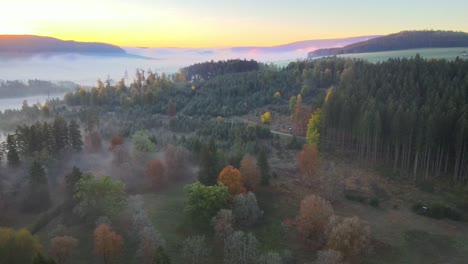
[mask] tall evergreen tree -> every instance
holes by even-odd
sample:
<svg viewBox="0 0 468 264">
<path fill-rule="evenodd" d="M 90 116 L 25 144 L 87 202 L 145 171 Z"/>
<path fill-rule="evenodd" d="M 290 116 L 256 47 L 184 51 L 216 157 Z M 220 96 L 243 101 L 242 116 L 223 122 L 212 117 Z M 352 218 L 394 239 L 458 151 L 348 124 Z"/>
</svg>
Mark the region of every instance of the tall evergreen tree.
<svg viewBox="0 0 468 264">
<path fill-rule="evenodd" d="M 211 139 L 208 144 L 203 146 L 200 155 L 200 168 L 198 174 L 198 178 L 201 183 L 208 186 L 216 184 L 218 175 L 221 169 L 218 152 L 215 143 L 213 139 Z"/>
<path fill-rule="evenodd" d="M 68 146 L 69 146 L 69 140 L 68 127 L 66 122 L 64 118 L 60 117 L 56 117 L 54 121 L 53 126 L 53 131 L 55 140 L 56 148 L 57 146 L 57 151 L 60 151 L 64 149 Z"/>
<path fill-rule="evenodd" d="M 30 211 L 38 212 L 47 209 L 50 205 L 51 201 L 48 186 L 48 180 L 44 169 L 42 165 L 36 161 L 34 161 L 30 169 L 29 187 L 29 191 L 26 199 L 23 204 L 25 210 Z"/>
<path fill-rule="evenodd" d="M 78 152 L 82 150 L 83 144 L 82 137 L 80 132 L 80 128 L 78 124 L 75 120 L 72 120 L 69 125 L 68 131 L 69 133 L 70 142 L 73 149 L 74 150 Z"/>
<path fill-rule="evenodd" d="M 7 161 L 9 166 L 18 166 L 20 163 L 20 159 L 18 153 L 16 141 L 14 135 L 7 135 Z"/>
<path fill-rule="evenodd" d="M 65 203 L 69 206 L 71 206 L 75 203 L 73 202 L 75 191 L 75 186 L 78 181 L 82 178 L 83 174 L 79 168 L 75 166 L 74 166 L 71 173 L 67 175 L 66 174 L 65 180 L 66 196 L 65 200 L 66 199 Z"/>
<path fill-rule="evenodd" d="M 264 149 L 262 149 L 259 153 L 257 159 L 257 164 L 260 170 L 261 176 L 261 181 L 262 185 L 269 185 L 270 179 L 270 168 L 268 160 L 266 153 Z"/>
</svg>

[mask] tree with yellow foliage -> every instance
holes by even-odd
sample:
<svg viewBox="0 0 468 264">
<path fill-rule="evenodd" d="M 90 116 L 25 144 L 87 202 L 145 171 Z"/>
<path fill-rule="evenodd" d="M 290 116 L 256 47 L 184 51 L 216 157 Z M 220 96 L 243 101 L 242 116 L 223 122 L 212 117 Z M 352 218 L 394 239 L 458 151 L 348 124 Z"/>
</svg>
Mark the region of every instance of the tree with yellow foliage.
<svg viewBox="0 0 468 264">
<path fill-rule="evenodd" d="M 241 175 L 240 171 L 232 166 L 226 166 L 221 172 L 219 175 L 217 182 L 224 185 L 228 188 L 230 194 L 235 195 L 246 192 L 242 175 Z"/>
<path fill-rule="evenodd" d="M 27 263 L 31 263 L 33 259 L 36 255 L 40 253 L 41 245 L 37 238 L 32 235 L 27 229 L 21 229 L 16 231 L 12 229 L 8 228 L 0 228 L 0 263 L 17 264 Z"/>
<path fill-rule="evenodd" d="M 271 120 L 271 114 L 270 112 L 266 112 L 261 116 L 260 121 L 261 119 L 261 123 L 266 124 L 270 124 Z"/>
</svg>

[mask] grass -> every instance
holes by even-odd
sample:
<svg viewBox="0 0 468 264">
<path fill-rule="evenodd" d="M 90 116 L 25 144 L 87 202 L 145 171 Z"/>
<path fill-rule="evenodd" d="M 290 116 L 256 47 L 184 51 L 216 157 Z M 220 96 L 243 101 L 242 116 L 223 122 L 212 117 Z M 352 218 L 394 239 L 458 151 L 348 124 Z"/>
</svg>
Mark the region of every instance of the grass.
<svg viewBox="0 0 468 264">
<path fill-rule="evenodd" d="M 468 58 L 463 56 L 463 52 L 468 51 L 468 47 L 461 47 L 459 48 L 436 48 L 414 49 L 393 51 L 377 52 L 362 53 L 348 54 L 338 55 L 338 57 L 363 59 L 368 61 L 374 63 L 385 61 L 391 58 L 408 58 L 413 57 L 417 54 L 426 59 L 444 59 L 453 60 L 457 57 L 464 58 Z"/>
</svg>

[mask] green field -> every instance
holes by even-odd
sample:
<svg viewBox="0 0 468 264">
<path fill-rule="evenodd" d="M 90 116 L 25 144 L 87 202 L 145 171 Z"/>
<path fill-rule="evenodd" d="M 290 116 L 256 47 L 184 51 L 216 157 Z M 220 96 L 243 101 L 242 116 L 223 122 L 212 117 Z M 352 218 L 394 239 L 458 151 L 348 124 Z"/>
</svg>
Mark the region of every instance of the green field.
<svg viewBox="0 0 468 264">
<path fill-rule="evenodd" d="M 394 51 L 376 52 L 362 53 L 348 54 L 338 55 L 338 57 L 347 58 L 354 58 L 367 60 L 373 63 L 385 61 L 391 58 L 407 58 L 414 57 L 417 53 L 421 56 L 426 59 L 445 59 L 452 60 L 457 57 L 464 58 L 468 58 L 463 56 L 463 52 L 468 52 L 468 47 L 462 47 L 458 48 L 430 48 L 418 49 L 402 50 Z"/>
</svg>

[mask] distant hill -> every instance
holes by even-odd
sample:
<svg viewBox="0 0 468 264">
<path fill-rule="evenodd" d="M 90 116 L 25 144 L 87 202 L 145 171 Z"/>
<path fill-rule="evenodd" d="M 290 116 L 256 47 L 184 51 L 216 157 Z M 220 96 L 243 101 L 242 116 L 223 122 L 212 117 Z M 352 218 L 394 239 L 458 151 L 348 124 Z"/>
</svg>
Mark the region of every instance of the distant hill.
<svg viewBox="0 0 468 264">
<path fill-rule="evenodd" d="M 341 48 L 335 48 L 321 49 L 310 52 L 308 56 L 311 57 L 330 56 L 344 54 L 375 52 L 401 50 L 421 48 L 440 48 L 463 47 L 468 47 L 468 33 L 448 31 L 404 31 L 402 32 L 388 35 L 348 45 Z"/>
<path fill-rule="evenodd" d="M 86 42 L 66 41 L 50 37 L 46 37 L 30 35 L 0 35 L 0 53 L 13 54 L 27 54 L 50 53 L 77 53 L 122 54 L 126 54 L 125 50 L 117 46 L 109 44 L 102 43 Z"/>
<path fill-rule="evenodd" d="M 324 39 L 312 40 L 300 41 L 292 43 L 282 45 L 267 47 L 258 47 L 254 46 L 240 47 L 235 47 L 231 48 L 232 51 L 237 52 L 247 52 L 252 51 L 270 53 L 289 52 L 301 50 L 307 51 L 311 51 L 324 48 L 338 47 L 342 47 L 351 44 L 375 38 L 380 37 L 380 35 L 373 35 L 371 36 L 362 36 L 346 38 L 334 39 Z"/>
</svg>

